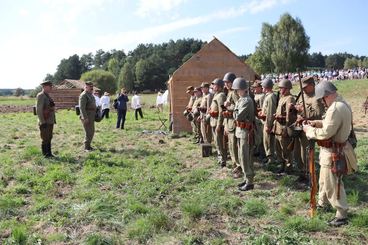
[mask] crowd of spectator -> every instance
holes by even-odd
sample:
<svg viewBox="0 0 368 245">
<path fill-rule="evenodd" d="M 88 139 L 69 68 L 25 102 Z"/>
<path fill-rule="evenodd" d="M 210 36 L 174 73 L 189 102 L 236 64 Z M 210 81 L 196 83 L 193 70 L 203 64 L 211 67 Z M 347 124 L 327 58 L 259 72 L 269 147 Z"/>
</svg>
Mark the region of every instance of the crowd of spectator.
<svg viewBox="0 0 368 245">
<path fill-rule="evenodd" d="M 301 77 L 314 76 L 317 81 L 327 80 L 331 81 L 332 80 L 338 80 L 357 79 L 361 79 L 368 78 L 368 68 L 356 68 L 354 69 L 340 69 L 342 70 L 335 69 L 317 70 L 309 71 L 305 71 L 300 73 Z M 261 80 L 267 77 L 273 79 L 275 83 L 283 79 L 288 79 L 293 82 L 295 82 L 298 80 L 299 74 L 295 72 L 296 73 L 291 73 L 269 74 L 261 74 Z"/>
</svg>

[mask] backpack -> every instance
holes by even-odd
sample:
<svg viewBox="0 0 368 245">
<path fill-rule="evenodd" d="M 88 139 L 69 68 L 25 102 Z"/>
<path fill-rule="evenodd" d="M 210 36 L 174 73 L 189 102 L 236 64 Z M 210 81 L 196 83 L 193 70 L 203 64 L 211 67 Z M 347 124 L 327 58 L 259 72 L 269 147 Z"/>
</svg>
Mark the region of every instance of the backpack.
<svg viewBox="0 0 368 245">
<path fill-rule="evenodd" d="M 118 107 L 119 101 L 116 99 L 114 99 L 113 105 L 114 109 L 118 109 Z"/>
</svg>

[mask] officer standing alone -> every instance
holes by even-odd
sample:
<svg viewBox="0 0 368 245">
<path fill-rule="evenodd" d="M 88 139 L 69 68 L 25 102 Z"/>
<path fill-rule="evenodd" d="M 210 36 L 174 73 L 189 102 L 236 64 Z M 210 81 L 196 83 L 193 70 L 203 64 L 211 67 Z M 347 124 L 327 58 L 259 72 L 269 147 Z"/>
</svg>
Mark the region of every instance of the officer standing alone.
<svg viewBox="0 0 368 245">
<path fill-rule="evenodd" d="M 51 142 L 53 135 L 53 129 L 56 122 L 55 113 L 55 104 L 49 94 L 52 90 L 52 83 L 49 81 L 45 81 L 41 83 L 42 88 L 41 92 L 37 94 L 36 108 L 36 112 L 38 117 L 38 123 L 40 131 L 40 135 L 42 140 L 41 147 L 43 156 L 47 158 L 51 158 L 55 156 L 52 153 L 51 146 Z"/>
<path fill-rule="evenodd" d="M 84 148 L 85 151 L 90 151 L 95 150 L 91 147 L 91 143 L 94 135 L 95 129 L 96 104 L 95 99 L 92 93 L 93 91 L 93 83 L 88 81 L 86 83 L 85 81 L 85 86 L 84 91 L 80 94 L 79 98 L 80 118 L 85 131 Z"/>
</svg>

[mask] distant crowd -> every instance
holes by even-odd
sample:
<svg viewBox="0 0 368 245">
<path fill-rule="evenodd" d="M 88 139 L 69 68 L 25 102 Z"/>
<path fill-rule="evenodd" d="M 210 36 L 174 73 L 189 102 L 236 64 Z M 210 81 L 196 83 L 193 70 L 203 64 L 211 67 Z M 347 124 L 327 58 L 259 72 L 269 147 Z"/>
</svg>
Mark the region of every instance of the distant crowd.
<svg viewBox="0 0 368 245">
<path fill-rule="evenodd" d="M 342 70 L 334 69 L 330 69 L 315 71 L 305 71 L 300 73 L 302 78 L 303 77 L 313 76 L 316 81 L 325 81 L 355 79 L 363 79 L 368 78 L 368 68 L 357 68 L 353 69 L 340 69 Z M 300 75 L 296 72 L 294 73 L 290 73 L 268 74 L 262 74 L 260 79 L 270 78 L 276 83 L 283 79 L 287 79 L 293 82 L 297 82 Z"/>
</svg>

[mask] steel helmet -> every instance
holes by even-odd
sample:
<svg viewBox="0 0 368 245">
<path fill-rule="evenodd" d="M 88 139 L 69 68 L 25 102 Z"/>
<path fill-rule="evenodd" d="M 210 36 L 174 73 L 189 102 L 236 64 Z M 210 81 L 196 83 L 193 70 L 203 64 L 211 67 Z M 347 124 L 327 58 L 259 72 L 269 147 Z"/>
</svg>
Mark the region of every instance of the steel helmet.
<svg viewBox="0 0 368 245">
<path fill-rule="evenodd" d="M 331 82 L 329 81 L 323 81 L 319 83 L 318 83 L 315 88 L 315 95 L 316 99 L 320 99 L 331 94 L 336 92 L 337 90 L 336 86 Z"/>
<path fill-rule="evenodd" d="M 236 78 L 233 82 L 232 87 L 232 89 L 248 89 L 249 86 L 247 81 L 243 78 L 241 77 Z"/>
<path fill-rule="evenodd" d="M 232 82 L 236 79 L 236 75 L 234 73 L 230 72 L 229 72 L 225 74 L 223 80 L 225 82 Z"/>
<path fill-rule="evenodd" d="M 269 78 L 267 78 L 263 80 L 261 84 L 263 88 L 273 88 L 273 81 Z"/>
<path fill-rule="evenodd" d="M 217 78 L 215 79 L 214 79 L 212 83 L 213 85 L 217 85 L 223 87 L 224 85 L 224 81 L 218 78 Z"/>
<path fill-rule="evenodd" d="M 291 81 L 287 79 L 284 79 L 280 81 L 278 85 L 279 88 L 285 88 L 292 89 L 292 85 Z"/>
</svg>

